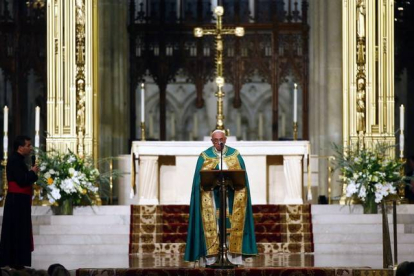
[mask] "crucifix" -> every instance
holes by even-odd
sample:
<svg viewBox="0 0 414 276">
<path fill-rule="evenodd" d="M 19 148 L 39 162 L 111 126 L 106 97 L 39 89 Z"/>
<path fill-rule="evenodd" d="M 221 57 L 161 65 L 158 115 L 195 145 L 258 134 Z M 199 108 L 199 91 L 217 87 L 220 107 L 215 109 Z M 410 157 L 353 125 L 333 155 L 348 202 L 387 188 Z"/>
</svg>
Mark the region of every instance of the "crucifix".
<svg viewBox="0 0 414 276">
<path fill-rule="evenodd" d="M 224 10 L 222 6 L 217 6 L 214 12 L 217 18 L 216 23 L 216 28 L 194 28 L 194 36 L 199 38 L 205 35 L 214 35 L 216 44 L 216 55 L 215 59 L 216 63 L 216 77 L 215 81 L 218 87 L 218 91 L 214 94 L 217 98 L 217 116 L 216 129 L 225 130 L 224 126 L 223 103 L 223 97 L 226 95 L 223 91 L 223 87 L 225 82 L 223 75 L 223 44 L 222 35 L 235 35 L 239 37 L 244 36 L 244 27 L 228 28 L 224 28 L 222 25 L 222 17 L 224 13 Z"/>
</svg>

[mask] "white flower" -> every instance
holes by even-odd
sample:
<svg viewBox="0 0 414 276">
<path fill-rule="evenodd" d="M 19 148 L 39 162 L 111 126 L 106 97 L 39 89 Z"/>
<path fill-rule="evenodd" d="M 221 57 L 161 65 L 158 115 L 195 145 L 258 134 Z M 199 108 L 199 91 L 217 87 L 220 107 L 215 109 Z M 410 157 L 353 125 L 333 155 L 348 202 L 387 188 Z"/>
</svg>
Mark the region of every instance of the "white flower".
<svg viewBox="0 0 414 276">
<path fill-rule="evenodd" d="M 50 193 L 51 197 L 49 197 L 49 201 L 50 203 L 54 203 L 55 201 L 60 199 L 61 197 L 61 195 L 59 189 L 53 184 L 49 186 L 50 190 L 51 190 Z"/>
<path fill-rule="evenodd" d="M 367 194 L 366 195 L 366 190 L 365 186 L 362 186 L 360 189 L 358 196 L 360 198 L 363 200 L 365 200 L 365 198 Z"/>
<path fill-rule="evenodd" d="M 47 172 L 44 174 L 44 178 L 47 179 L 51 178 L 51 176 L 49 172 Z"/>
<path fill-rule="evenodd" d="M 357 188 L 354 181 L 351 181 L 347 186 L 346 192 L 346 196 L 349 197 L 350 197 L 355 193 L 357 192 Z"/>
<path fill-rule="evenodd" d="M 67 179 L 63 180 L 60 186 L 63 191 L 68 194 L 71 194 L 76 192 L 75 184 L 73 180 L 71 179 Z"/>
<path fill-rule="evenodd" d="M 52 169 L 50 169 L 49 172 L 51 175 L 55 174 L 56 172 Z"/>
<path fill-rule="evenodd" d="M 42 165 L 40 168 L 40 171 L 43 171 L 41 172 L 45 171 L 46 167 L 47 166 Z"/>
<path fill-rule="evenodd" d="M 74 168 L 71 167 L 68 172 L 69 172 L 69 173 L 72 177 L 75 173 L 76 172 Z"/>
<path fill-rule="evenodd" d="M 72 163 L 76 161 L 76 157 L 72 155 L 71 155 L 68 160 L 69 163 Z"/>
</svg>

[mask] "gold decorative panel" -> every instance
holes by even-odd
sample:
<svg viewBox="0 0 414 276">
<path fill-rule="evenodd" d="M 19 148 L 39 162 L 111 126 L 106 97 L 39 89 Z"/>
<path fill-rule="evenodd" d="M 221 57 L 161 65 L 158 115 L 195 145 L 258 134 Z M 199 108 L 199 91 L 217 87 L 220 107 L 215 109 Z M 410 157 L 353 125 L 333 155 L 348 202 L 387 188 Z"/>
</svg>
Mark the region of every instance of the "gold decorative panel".
<svg viewBox="0 0 414 276">
<path fill-rule="evenodd" d="M 90 155 L 97 157 L 97 101 L 97 22 L 97 0 L 48 0 L 47 5 L 47 65 L 48 69 L 47 106 L 47 149 L 55 149 L 65 151 L 69 149 L 81 156 Z"/>
</svg>

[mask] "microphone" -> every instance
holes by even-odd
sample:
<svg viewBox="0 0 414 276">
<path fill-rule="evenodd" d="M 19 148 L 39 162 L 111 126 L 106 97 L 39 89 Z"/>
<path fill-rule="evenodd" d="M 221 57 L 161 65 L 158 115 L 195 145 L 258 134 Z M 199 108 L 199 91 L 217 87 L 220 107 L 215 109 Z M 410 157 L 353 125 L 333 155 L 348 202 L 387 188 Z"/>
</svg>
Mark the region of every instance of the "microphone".
<svg viewBox="0 0 414 276">
<path fill-rule="evenodd" d="M 31 157 L 31 162 L 32 166 L 35 166 L 36 164 L 36 157 L 37 156 L 33 155 Z"/>
<path fill-rule="evenodd" d="M 220 151 L 222 151 L 224 147 L 224 143 L 222 142 L 219 143 L 220 149 Z"/>
</svg>

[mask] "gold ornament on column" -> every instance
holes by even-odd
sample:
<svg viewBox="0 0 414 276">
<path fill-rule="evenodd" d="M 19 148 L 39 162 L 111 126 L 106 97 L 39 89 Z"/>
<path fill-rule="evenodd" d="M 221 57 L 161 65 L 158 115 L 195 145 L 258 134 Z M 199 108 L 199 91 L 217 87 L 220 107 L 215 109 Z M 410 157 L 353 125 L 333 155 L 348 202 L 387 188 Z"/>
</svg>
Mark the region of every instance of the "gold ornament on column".
<svg viewBox="0 0 414 276">
<path fill-rule="evenodd" d="M 223 44 L 222 35 L 235 35 L 239 37 L 244 36 L 244 27 L 228 28 L 224 28 L 222 25 L 222 17 L 224 13 L 224 8 L 221 6 L 217 6 L 214 12 L 217 18 L 216 23 L 216 28 L 204 28 L 194 28 L 194 36 L 199 38 L 205 35 L 214 35 L 216 44 L 216 55 L 215 59 L 216 63 L 216 77 L 215 81 L 218 87 L 218 91 L 214 94 L 217 98 L 217 116 L 216 129 L 225 130 L 224 123 L 224 116 L 223 99 L 225 95 L 223 88 L 225 81 L 223 75 Z"/>
<path fill-rule="evenodd" d="M 366 129 L 366 83 L 365 66 L 366 62 L 365 55 L 365 17 L 366 11 L 365 4 L 364 0 L 358 0 L 356 8 L 357 18 L 356 16 L 357 32 L 357 58 L 356 93 L 356 130 L 360 138 L 359 142 L 362 147 L 364 143 L 363 139 Z"/>
<path fill-rule="evenodd" d="M 84 0 L 76 0 L 76 71 L 77 69 L 76 78 L 76 122 L 77 127 L 76 131 L 77 135 L 77 153 L 82 159 L 85 155 L 85 141 L 84 143 L 85 135 L 85 94 L 85 28 L 85 9 Z"/>
</svg>

